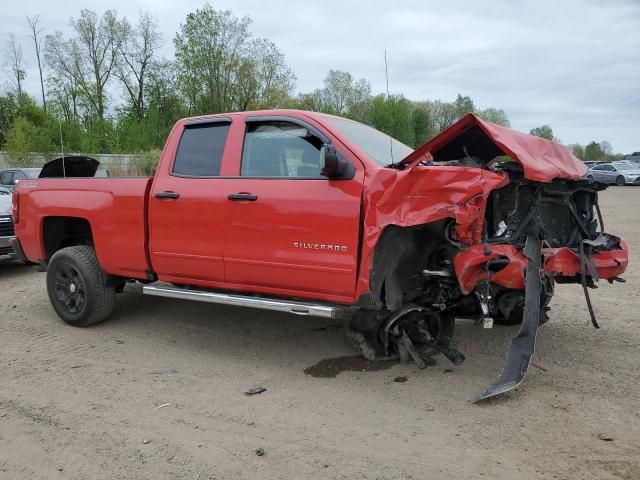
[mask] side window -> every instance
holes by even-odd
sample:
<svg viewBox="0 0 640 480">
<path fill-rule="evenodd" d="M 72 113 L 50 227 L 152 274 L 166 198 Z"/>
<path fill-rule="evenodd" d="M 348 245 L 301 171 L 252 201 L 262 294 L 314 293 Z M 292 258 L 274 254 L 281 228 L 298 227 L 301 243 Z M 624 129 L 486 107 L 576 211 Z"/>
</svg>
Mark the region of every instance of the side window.
<svg viewBox="0 0 640 480">
<path fill-rule="evenodd" d="M 611 171 L 615 172 L 616 170 L 616 168 L 614 166 L 610 165 L 606 165 L 604 170 Z"/>
<path fill-rule="evenodd" d="M 12 180 L 13 176 L 13 172 L 11 171 L 4 171 L 0 176 L 0 184 L 5 185 L 11 185 L 13 184 Z"/>
<path fill-rule="evenodd" d="M 254 177 L 326 178 L 321 175 L 320 149 L 323 143 L 321 139 L 314 135 L 305 127 L 291 122 L 283 121 L 266 121 L 247 124 L 242 157 L 241 176 Z"/>
<path fill-rule="evenodd" d="M 604 170 L 604 167 L 602 166 L 596 166 L 592 168 L 594 169 L 592 170 L 600 171 Z"/>
<path fill-rule="evenodd" d="M 18 180 L 22 180 L 27 178 L 27 177 L 24 173 L 20 171 L 16 171 L 14 174 L 13 180 L 13 184 L 15 184 Z"/>
<path fill-rule="evenodd" d="M 205 124 L 187 125 L 181 137 L 178 147 L 172 174 L 197 177 L 214 177 L 220 175 L 222 156 L 229 128 L 229 123 L 203 123 Z"/>
</svg>

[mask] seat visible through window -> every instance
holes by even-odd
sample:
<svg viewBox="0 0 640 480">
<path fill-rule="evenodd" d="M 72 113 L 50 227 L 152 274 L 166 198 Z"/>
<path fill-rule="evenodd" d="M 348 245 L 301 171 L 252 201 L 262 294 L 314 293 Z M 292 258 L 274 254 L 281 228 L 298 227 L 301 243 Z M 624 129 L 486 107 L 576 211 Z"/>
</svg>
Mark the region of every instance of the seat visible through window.
<svg viewBox="0 0 640 480">
<path fill-rule="evenodd" d="M 248 126 L 243 151 L 241 175 L 249 177 L 258 177 L 321 178 L 320 153 L 322 140 L 310 133 L 308 129 L 295 123 L 283 121 L 266 121 L 253 123 Z"/>
</svg>

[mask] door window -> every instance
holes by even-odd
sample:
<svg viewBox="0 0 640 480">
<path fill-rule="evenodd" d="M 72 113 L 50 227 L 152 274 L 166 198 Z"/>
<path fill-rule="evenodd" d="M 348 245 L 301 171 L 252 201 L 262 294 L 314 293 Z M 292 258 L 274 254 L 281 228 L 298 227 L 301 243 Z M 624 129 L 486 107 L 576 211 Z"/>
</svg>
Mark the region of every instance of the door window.
<svg viewBox="0 0 640 480">
<path fill-rule="evenodd" d="M 5 185 L 11 185 L 13 184 L 12 180 L 13 176 L 13 172 L 11 171 L 5 171 L 7 172 L 3 172 L 0 176 L 0 184 Z"/>
<path fill-rule="evenodd" d="M 220 171 L 225 142 L 229 129 L 229 123 L 204 123 L 206 124 L 187 125 L 180 139 L 173 168 L 173 174 L 177 176 L 196 177 L 215 177 L 220 175 Z"/>
<path fill-rule="evenodd" d="M 319 153 L 324 142 L 303 126 L 291 122 L 281 121 L 265 121 L 265 122 L 248 123 L 244 143 L 241 170 L 241 176 L 250 177 L 281 177 L 314 179 L 315 178 L 326 178 L 321 175 L 322 166 Z"/>
</svg>

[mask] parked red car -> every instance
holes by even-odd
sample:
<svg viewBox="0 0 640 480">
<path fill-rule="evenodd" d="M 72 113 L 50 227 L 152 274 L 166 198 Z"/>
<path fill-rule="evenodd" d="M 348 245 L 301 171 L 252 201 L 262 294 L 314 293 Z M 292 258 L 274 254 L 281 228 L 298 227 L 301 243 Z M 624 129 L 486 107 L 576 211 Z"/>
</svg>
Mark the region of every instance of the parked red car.
<svg viewBox="0 0 640 480">
<path fill-rule="evenodd" d="M 331 115 L 289 110 L 221 114 L 180 120 L 169 135 L 153 178 L 44 178 L 18 182 L 13 209 L 17 238 L 15 248 L 26 258 L 47 268 L 47 290 L 54 309 L 67 324 L 84 327 L 105 319 L 111 312 L 115 296 L 129 280 L 141 281 L 147 294 L 284 311 L 296 314 L 346 318 L 351 339 L 366 357 L 397 356 L 424 365 L 424 357 L 442 352 L 456 364 L 465 358 L 450 345 L 455 318 L 474 318 L 489 328 L 493 322 L 523 324 L 509 350 L 504 374 L 480 398 L 485 398 L 510 390 L 522 381 L 532 354 L 538 324 L 545 321 L 554 283 L 582 283 L 585 290 L 599 279 L 616 280 L 628 263 L 628 247 L 621 238 L 601 232 L 597 194 L 604 186 L 582 178 L 588 168 L 564 146 L 482 121 L 471 113 L 415 151 L 371 127 Z"/>
</svg>

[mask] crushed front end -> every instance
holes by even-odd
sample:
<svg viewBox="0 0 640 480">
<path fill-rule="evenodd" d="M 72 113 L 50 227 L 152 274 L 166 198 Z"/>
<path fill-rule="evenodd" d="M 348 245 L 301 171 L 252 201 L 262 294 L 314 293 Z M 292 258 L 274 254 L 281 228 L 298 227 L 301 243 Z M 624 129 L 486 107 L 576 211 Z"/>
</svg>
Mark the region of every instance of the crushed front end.
<svg viewBox="0 0 640 480">
<path fill-rule="evenodd" d="M 372 178 L 367 188 L 363 259 L 371 265 L 369 282 L 360 288 L 370 292 L 369 303 L 374 305 L 356 314 L 352 323 L 351 338 L 368 357 L 395 356 L 424 366 L 426 357 L 441 352 L 455 364 L 462 362 L 465 356 L 450 347 L 455 319 L 466 318 L 488 327 L 497 324 L 521 324 L 509 347 L 505 368 L 497 382 L 489 387 L 478 399 L 486 399 L 511 390 L 522 382 L 533 354 L 538 326 L 548 320 L 549 305 L 556 283 L 577 283 L 582 285 L 593 326 L 599 327 L 587 293 L 598 280 L 619 281 L 628 264 L 628 247 L 622 239 L 604 232 L 603 221 L 598 204 L 598 194 L 606 186 L 583 178 L 586 168 L 566 147 L 485 122 L 470 114 L 414 152 L 395 173 L 392 181 L 387 172 Z"/>
</svg>

